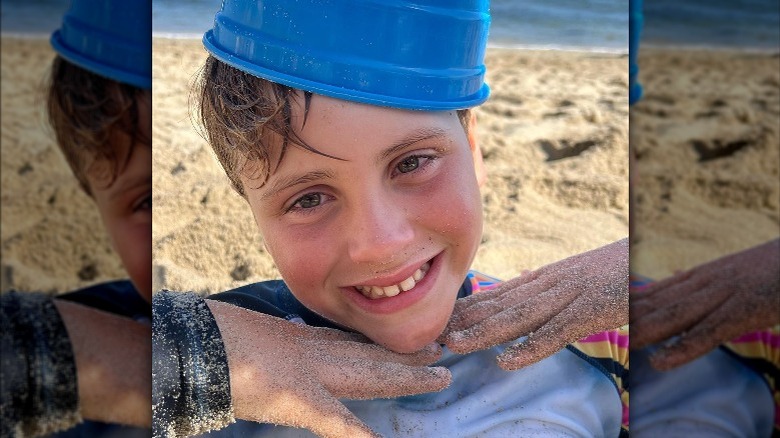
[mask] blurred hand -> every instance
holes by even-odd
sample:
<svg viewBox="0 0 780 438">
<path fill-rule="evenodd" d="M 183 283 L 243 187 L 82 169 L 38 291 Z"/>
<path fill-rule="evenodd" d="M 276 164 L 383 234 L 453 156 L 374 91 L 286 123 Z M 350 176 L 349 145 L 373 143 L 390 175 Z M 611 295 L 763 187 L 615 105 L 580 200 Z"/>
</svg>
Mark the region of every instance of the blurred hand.
<svg viewBox="0 0 780 438">
<path fill-rule="evenodd" d="M 628 239 L 624 239 L 600 248 L 568 258 L 506 282 L 491 291 L 482 292 L 456 302 L 454 313 L 440 340 L 456 353 L 463 354 L 487 348 L 527 335 L 526 340 L 505 350 L 498 358 L 499 367 L 508 370 L 514 370 L 534 363 L 555 353 L 569 344 L 591 334 L 619 327 L 628 322 Z"/>
<path fill-rule="evenodd" d="M 780 239 L 772 241 L 704 264 L 685 272 L 679 273 L 631 294 L 630 314 L 631 334 L 630 349 L 634 350 L 668 340 L 650 359 L 653 367 L 659 370 L 668 370 L 698 358 L 723 343 L 749 332 L 770 327 L 780 322 Z"/>
<path fill-rule="evenodd" d="M 441 355 L 441 348 L 433 343 L 422 351 L 412 354 L 395 353 L 372 343 L 364 336 L 332 329 L 312 327 L 291 322 L 217 301 L 206 300 L 218 324 L 228 357 L 231 391 L 235 416 L 242 419 L 305 428 L 323 437 L 378 437 L 336 398 L 364 399 L 395 397 L 443 390 L 450 384 L 451 374 L 446 368 L 425 366 L 436 361 Z"/>
</svg>

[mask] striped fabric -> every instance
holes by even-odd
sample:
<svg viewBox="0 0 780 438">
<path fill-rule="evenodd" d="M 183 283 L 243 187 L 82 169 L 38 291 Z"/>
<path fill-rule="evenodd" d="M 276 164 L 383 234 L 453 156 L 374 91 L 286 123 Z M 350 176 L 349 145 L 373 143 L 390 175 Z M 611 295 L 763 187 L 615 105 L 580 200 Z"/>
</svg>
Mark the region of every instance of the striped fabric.
<svg viewBox="0 0 780 438">
<path fill-rule="evenodd" d="M 629 336 L 628 325 L 615 329 L 590 335 L 572 344 L 571 347 L 585 354 L 585 359 L 613 379 L 622 402 L 622 427 L 621 436 L 628 434 L 629 420 L 629 402 L 628 379 L 629 361 L 628 346 Z M 501 280 L 495 278 L 476 271 L 470 271 L 468 275 L 472 288 L 472 293 L 479 293 L 493 289 L 501 284 Z"/>
<path fill-rule="evenodd" d="M 775 430 L 773 436 L 780 436 L 780 389 L 778 385 L 780 381 L 780 324 L 769 328 L 747 333 L 723 344 L 721 348 L 732 354 L 758 373 L 764 378 L 772 392 L 775 405 L 775 421 L 774 426 Z M 641 291 L 654 281 L 638 275 L 631 274 L 631 285 L 632 291 Z"/>
</svg>

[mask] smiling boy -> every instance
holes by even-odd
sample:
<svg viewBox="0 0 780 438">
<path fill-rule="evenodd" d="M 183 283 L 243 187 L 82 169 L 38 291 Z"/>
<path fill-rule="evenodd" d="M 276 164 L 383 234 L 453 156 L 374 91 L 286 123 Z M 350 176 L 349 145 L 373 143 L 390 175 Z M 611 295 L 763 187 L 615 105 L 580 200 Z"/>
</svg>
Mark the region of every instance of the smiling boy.
<svg viewBox="0 0 780 438">
<path fill-rule="evenodd" d="M 292 146 L 263 184 L 250 176 L 241 176 L 241 183 L 266 246 L 291 291 L 304 306 L 331 321 L 360 332 L 393 351 L 406 353 L 420 350 L 442 332 L 450 316 L 458 290 L 473 259 L 482 234 L 481 202 L 472 158 L 480 152 L 475 144 L 470 143 L 456 112 L 415 112 L 365 105 L 357 105 L 318 95 L 311 99 L 307 121 L 303 130 L 303 93 L 296 93 L 292 99 L 291 124 L 298 139 L 319 152 L 315 153 Z M 273 163 L 278 161 L 281 139 L 271 137 Z"/>
<path fill-rule="evenodd" d="M 354 57 L 345 66 L 316 51 L 314 47 L 286 45 L 281 39 L 264 39 L 259 35 L 284 23 L 309 30 L 305 5 L 284 2 L 264 2 L 254 9 L 241 2 L 225 2 L 204 42 L 210 54 L 198 85 L 200 117 L 209 142 L 236 191 L 247 200 L 266 247 L 284 279 L 258 283 L 210 296 L 205 305 L 174 304 L 178 297 L 168 291 L 155 296 L 156 342 L 168 342 L 167 332 L 189 351 L 210 351 L 214 357 L 198 358 L 198 368 L 219 362 L 212 335 L 201 334 L 215 325 L 222 336 L 229 375 L 229 396 L 236 405 L 236 417 L 258 421 L 236 423 L 212 435 L 301 436 L 310 432 L 280 425 L 315 428 L 301 420 L 291 421 L 271 415 L 240 415 L 238 402 L 247 399 L 274 412 L 288 411 L 297 394 L 284 373 L 298 361 L 308 362 L 308 352 L 297 347 L 301 331 L 313 326 L 359 333 L 393 352 L 409 354 L 430 349 L 449 322 L 456 300 L 495 287 L 498 281 L 469 270 L 482 236 L 482 210 L 479 186 L 485 177 L 471 108 L 487 99 L 482 60 L 487 32 L 487 3 L 474 1 L 446 8 L 400 6 L 396 9 L 357 1 L 349 6 L 410 14 L 409 22 L 434 21 L 443 35 L 454 35 L 453 28 L 468 27 L 458 38 L 433 40 L 432 46 L 393 25 L 362 34 L 361 42 L 340 33 L 342 15 L 328 11 L 332 22 L 302 38 L 315 47 L 327 36 L 324 45 L 353 55 L 392 34 L 402 34 L 420 53 L 453 52 L 452 59 L 415 60 L 420 64 L 406 65 L 403 50 L 373 53 L 379 60 L 399 62 L 401 74 L 384 64 L 392 79 Z M 327 358 L 303 372 L 335 379 L 324 388 L 339 397 L 351 414 L 384 436 L 522 436 L 541 433 L 562 436 L 616 436 L 621 433 L 622 408 L 619 390 L 609 371 L 572 347 L 515 373 L 502 370 L 495 361 L 506 345 L 461 355 L 445 350 L 431 372 L 447 368 L 452 377 L 451 387 L 412 391 L 407 394 L 373 393 L 356 395 L 341 388 L 353 386 L 352 376 Z M 287 326 L 258 316 L 256 326 L 235 322 L 256 312 L 306 324 L 280 340 L 291 345 L 286 355 L 272 347 L 248 352 L 238 346 Z M 164 327 L 185 306 L 210 310 L 214 317 L 194 330 L 188 329 L 182 315 L 179 329 Z M 360 355 L 352 360 L 367 378 L 386 379 Z M 270 372 L 252 370 L 253 354 L 273 361 Z M 221 404 L 220 419 L 209 424 L 221 428 L 232 419 L 232 410 Z M 160 398 L 160 404 L 183 405 L 189 403 Z M 273 393 L 248 396 L 257 386 Z M 191 347 L 199 336 L 208 347 Z M 303 389 L 310 379 L 291 382 Z M 396 79 L 405 86 L 387 86 Z M 162 348 L 156 357 L 168 358 Z M 316 339 L 308 348 L 318 349 Z"/>
</svg>

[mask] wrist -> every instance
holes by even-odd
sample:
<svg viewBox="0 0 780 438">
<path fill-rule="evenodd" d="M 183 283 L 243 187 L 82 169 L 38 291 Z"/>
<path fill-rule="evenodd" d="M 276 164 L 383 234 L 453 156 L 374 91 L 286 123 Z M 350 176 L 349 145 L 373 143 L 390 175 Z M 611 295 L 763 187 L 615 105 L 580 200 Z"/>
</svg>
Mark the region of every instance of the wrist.
<svg viewBox="0 0 780 438">
<path fill-rule="evenodd" d="M 99 421 L 145 427 L 151 427 L 151 329 L 130 319 L 67 301 L 54 299 L 54 303 L 59 311 L 71 340 L 78 377 L 79 410 L 83 418 Z"/>
</svg>

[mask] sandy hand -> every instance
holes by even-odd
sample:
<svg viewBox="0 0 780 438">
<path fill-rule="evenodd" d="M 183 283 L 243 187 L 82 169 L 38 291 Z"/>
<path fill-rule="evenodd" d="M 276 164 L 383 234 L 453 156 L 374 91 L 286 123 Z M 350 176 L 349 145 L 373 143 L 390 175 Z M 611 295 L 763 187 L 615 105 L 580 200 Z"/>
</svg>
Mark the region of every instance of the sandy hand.
<svg viewBox="0 0 780 438">
<path fill-rule="evenodd" d="M 628 321 L 628 238 L 600 248 L 568 258 L 506 282 L 493 290 L 476 294 L 456 302 L 454 314 L 440 339 L 454 352 L 462 354 L 491 347 L 527 335 L 525 342 L 507 348 L 498 358 L 498 364 L 502 369 L 513 370 L 532 364 L 553 354 L 569 344 L 590 334 L 619 327 Z"/>
<path fill-rule="evenodd" d="M 207 300 L 221 332 L 229 363 L 231 391 L 235 417 L 249 420 L 305 428 L 323 437 L 378 437 L 336 398 L 362 399 L 395 397 L 443 390 L 450 384 L 451 374 L 446 368 L 425 366 L 438 360 L 442 349 L 436 344 L 432 344 L 422 351 L 412 354 L 395 353 L 372 343 L 364 336 L 331 329 L 306 326 L 220 302 Z"/>
<path fill-rule="evenodd" d="M 686 272 L 679 273 L 631 294 L 631 337 L 630 348 L 634 350 L 664 341 L 669 341 L 651 356 L 651 363 L 656 369 L 667 370 L 691 361 L 705 354 L 724 342 L 751 331 L 767 328 L 780 322 L 780 274 L 780 238 L 773 241 L 706 263 Z"/>
</svg>

